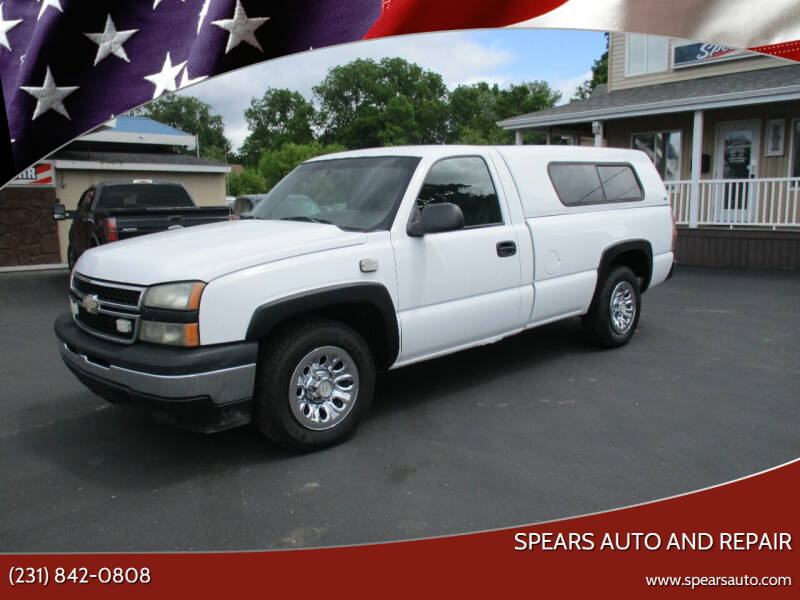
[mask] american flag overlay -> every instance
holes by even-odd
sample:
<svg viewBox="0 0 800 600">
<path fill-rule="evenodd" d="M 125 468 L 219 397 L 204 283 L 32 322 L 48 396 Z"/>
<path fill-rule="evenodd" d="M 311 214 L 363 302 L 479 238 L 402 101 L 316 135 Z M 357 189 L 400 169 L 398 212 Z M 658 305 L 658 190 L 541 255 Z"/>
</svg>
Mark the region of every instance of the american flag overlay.
<svg viewBox="0 0 800 600">
<path fill-rule="evenodd" d="M 138 105 L 217 74 L 279 56 L 360 39 L 381 14 L 381 0 L 290 0 L 265 2 L 241 0 L 135 0 L 123 2 L 75 0 L 0 0 L 0 76 L 8 133 L 0 143 L 6 142 L 9 159 L 3 162 L 0 183 L 4 183 L 32 163 L 77 136 Z"/>
<path fill-rule="evenodd" d="M 115 116 L 162 95 L 240 67 L 297 52 L 368 38 L 424 31 L 512 25 L 558 10 L 580 0 L 462 0 L 456 3 L 449 0 L 169 0 L 92 1 L 83 0 L 0 0 L 0 185 L 57 148 Z M 597 23 L 575 23 L 575 27 L 607 29 L 605 17 L 597 17 Z M 710 13 L 702 12 L 703 3 L 684 0 L 683 5 L 694 5 L 697 18 Z M 612 10 L 625 12 L 625 0 L 608 2 Z M 687 17 L 686 10 L 675 16 L 676 27 Z"/>
</svg>

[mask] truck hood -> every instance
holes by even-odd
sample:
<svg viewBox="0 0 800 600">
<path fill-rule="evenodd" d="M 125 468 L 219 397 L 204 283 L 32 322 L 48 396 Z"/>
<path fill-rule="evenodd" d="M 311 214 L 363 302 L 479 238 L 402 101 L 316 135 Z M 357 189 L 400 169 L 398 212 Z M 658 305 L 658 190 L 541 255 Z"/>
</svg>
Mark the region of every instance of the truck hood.
<svg viewBox="0 0 800 600">
<path fill-rule="evenodd" d="M 217 277 L 246 268 L 293 257 L 366 243 L 366 233 L 344 231 L 332 225 L 288 221 L 242 220 L 211 224 L 153 234 L 107 244 L 85 252 L 76 264 L 75 271 L 93 278 L 142 285 L 185 280 L 199 280 L 207 282 Z"/>
</svg>

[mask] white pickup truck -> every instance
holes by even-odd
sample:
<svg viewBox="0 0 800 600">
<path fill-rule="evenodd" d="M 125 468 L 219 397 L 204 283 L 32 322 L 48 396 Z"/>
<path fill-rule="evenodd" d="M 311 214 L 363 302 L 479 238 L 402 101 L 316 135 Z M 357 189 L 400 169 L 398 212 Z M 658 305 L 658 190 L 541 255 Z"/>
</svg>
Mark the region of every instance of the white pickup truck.
<svg viewBox="0 0 800 600">
<path fill-rule="evenodd" d="M 358 150 L 311 159 L 293 171 L 243 220 L 150 235 L 89 250 L 78 261 L 70 277 L 70 313 L 58 318 L 55 327 L 65 365 L 89 388 L 113 403 L 141 406 L 162 420 L 204 431 L 221 430 L 253 421 L 266 436 L 287 448 L 303 451 L 327 446 L 348 436 L 370 407 L 376 370 L 391 369 L 488 343 L 555 320 L 581 315 L 589 341 L 609 348 L 627 343 L 638 326 L 641 293 L 672 275 L 675 230 L 664 185 L 645 153 L 630 150 L 543 146 L 424 146 Z"/>
</svg>

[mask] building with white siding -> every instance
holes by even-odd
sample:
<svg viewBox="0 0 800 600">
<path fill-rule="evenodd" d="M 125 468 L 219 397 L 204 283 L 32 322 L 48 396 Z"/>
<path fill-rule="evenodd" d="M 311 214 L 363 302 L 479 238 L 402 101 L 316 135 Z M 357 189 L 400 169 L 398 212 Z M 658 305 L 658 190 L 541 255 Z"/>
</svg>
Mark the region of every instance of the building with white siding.
<svg viewBox="0 0 800 600">
<path fill-rule="evenodd" d="M 596 145 L 640 149 L 650 156 L 667 185 L 676 221 L 681 228 L 678 249 L 679 259 L 686 264 L 755 267 L 800 268 L 800 65 L 784 60 L 718 46 L 654 36 L 612 33 L 609 40 L 609 80 L 588 99 L 504 120 L 497 125 L 509 130 L 542 132 L 549 138 L 563 135 L 577 143 L 587 138 Z"/>
</svg>

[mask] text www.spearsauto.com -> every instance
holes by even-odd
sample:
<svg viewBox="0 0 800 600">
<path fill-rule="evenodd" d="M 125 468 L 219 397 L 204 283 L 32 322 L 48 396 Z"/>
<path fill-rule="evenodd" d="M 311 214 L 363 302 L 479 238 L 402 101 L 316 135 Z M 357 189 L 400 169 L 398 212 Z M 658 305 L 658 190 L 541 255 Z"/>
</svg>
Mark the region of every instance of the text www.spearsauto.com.
<svg viewBox="0 0 800 600">
<path fill-rule="evenodd" d="M 645 576 L 646 585 L 650 587 L 689 587 L 693 589 L 701 587 L 792 587 L 792 580 L 791 576 L 763 576 L 739 575 L 737 576 Z"/>
</svg>

